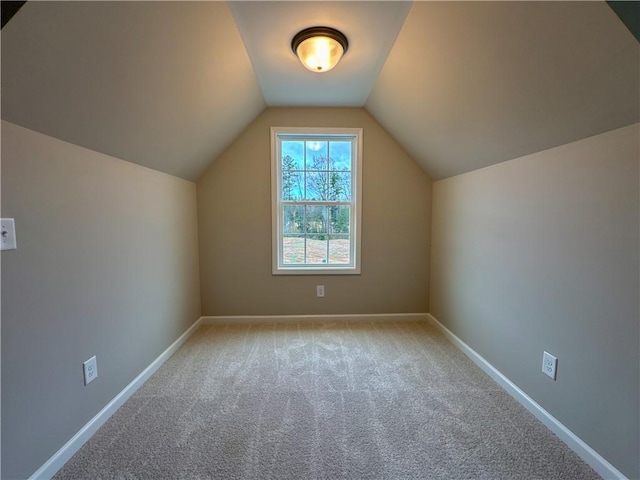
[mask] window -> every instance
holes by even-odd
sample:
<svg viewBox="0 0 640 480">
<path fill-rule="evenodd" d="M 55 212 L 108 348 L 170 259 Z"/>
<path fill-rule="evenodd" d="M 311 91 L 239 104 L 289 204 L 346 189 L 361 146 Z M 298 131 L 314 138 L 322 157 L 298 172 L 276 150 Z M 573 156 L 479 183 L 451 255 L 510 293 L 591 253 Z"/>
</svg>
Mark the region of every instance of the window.
<svg viewBox="0 0 640 480">
<path fill-rule="evenodd" d="M 362 129 L 290 128 L 272 127 L 271 132 L 272 156 L 272 186 L 273 274 L 360 274 L 361 183 L 362 169 Z"/>
</svg>

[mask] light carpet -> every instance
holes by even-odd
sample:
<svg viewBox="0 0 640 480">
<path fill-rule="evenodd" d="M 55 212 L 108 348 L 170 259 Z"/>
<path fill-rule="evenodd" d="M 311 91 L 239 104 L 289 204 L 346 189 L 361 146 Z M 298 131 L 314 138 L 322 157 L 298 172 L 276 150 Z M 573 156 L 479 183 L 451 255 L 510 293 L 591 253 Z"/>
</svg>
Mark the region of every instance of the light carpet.
<svg viewBox="0 0 640 480">
<path fill-rule="evenodd" d="M 571 450 L 425 321 L 203 326 L 130 398 L 56 475 L 54 479 L 593 479 L 601 478 Z"/>
</svg>

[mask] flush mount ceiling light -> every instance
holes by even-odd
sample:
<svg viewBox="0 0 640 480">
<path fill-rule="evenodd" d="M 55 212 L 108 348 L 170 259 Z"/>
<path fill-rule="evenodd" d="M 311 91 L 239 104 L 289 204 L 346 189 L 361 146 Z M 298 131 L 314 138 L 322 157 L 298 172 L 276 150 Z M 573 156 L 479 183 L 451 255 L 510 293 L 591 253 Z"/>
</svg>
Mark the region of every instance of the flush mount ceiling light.
<svg viewBox="0 0 640 480">
<path fill-rule="evenodd" d="M 341 32 L 335 29 L 328 27 L 317 26 L 302 30 L 293 37 L 291 45 L 293 51 L 298 57 L 304 66 L 311 71 L 316 72 L 326 72 L 334 68 L 348 48 L 348 41 L 345 35 Z"/>
</svg>

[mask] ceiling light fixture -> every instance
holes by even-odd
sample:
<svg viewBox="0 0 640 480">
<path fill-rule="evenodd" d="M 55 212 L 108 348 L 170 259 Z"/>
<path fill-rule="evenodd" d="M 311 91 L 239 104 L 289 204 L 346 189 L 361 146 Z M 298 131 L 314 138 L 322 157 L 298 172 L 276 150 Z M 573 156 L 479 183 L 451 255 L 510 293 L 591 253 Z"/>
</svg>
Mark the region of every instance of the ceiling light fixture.
<svg viewBox="0 0 640 480">
<path fill-rule="evenodd" d="M 293 51 L 298 57 L 304 66 L 311 71 L 320 73 L 329 71 L 337 64 L 348 48 L 348 41 L 345 35 L 341 32 L 329 27 L 317 26 L 302 30 L 293 37 L 291 45 Z"/>
</svg>

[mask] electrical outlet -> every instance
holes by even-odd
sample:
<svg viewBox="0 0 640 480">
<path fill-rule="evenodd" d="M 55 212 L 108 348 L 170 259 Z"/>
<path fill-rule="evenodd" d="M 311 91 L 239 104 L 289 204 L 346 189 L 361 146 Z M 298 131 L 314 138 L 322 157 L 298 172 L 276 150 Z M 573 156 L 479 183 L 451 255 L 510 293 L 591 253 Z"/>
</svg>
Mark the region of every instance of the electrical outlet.
<svg viewBox="0 0 640 480">
<path fill-rule="evenodd" d="M 542 372 L 554 380 L 556 380 L 557 362 L 557 358 L 545 351 L 543 354 L 543 359 L 542 368 Z"/>
<path fill-rule="evenodd" d="M 317 297 L 324 297 L 325 295 L 324 285 L 317 285 L 316 289 L 317 291 Z"/>
<path fill-rule="evenodd" d="M 98 374 L 97 365 L 97 360 L 95 355 L 88 360 L 83 363 L 84 380 L 85 386 L 97 378 Z"/>
<path fill-rule="evenodd" d="M 13 250 L 17 249 L 16 237 L 15 230 L 15 223 L 13 218 L 2 218 L 0 221 L 0 250 Z"/>
</svg>

